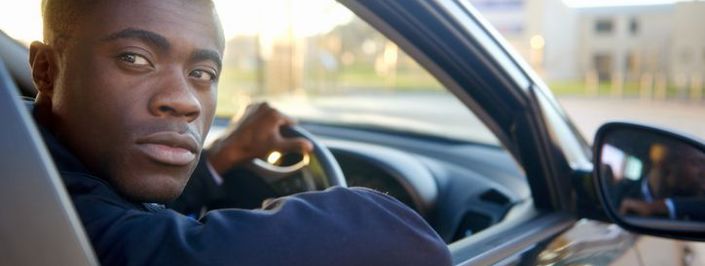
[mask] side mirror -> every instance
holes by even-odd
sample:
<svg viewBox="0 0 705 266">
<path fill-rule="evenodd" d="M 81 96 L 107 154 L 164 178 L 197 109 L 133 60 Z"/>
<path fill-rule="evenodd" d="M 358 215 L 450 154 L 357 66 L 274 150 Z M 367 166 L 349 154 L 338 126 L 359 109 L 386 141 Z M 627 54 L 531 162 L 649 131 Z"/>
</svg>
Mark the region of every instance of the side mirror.
<svg viewBox="0 0 705 266">
<path fill-rule="evenodd" d="M 627 123 L 607 123 L 599 129 L 594 142 L 594 175 L 602 203 L 611 219 L 622 227 L 638 233 L 692 240 L 705 240 L 705 145 L 693 138 L 683 136 L 664 130 L 647 126 Z"/>
</svg>

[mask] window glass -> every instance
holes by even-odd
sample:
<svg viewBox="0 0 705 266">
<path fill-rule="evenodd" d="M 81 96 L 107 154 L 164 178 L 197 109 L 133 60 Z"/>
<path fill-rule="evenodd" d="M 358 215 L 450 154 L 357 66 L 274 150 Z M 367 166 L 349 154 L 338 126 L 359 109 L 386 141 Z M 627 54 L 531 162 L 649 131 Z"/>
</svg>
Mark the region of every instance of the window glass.
<svg viewBox="0 0 705 266">
<path fill-rule="evenodd" d="M 217 115 L 223 117 L 234 116 L 250 102 L 267 100 L 281 110 L 304 121 L 405 132 L 464 141 L 497 144 L 496 138 L 470 111 L 399 47 L 341 5 L 331 0 L 302 1 L 260 1 L 256 4 L 249 4 L 254 12 L 261 15 L 250 24 L 254 30 L 235 32 L 228 37 L 224 63 L 225 67 L 220 80 Z M 243 23 L 227 19 L 239 16 L 235 9 L 224 8 L 222 4 L 220 10 L 226 30 L 230 23 Z"/>
<path fill-rule="evenodd" d="M 305 121 L 377 128 L 486 144 L 498 144 L 497 139 L 470 111 L 402 50 L 347 9 L 333 0 L 309 0 L 305 1 L 279 0 L 248 1 L 242 0 L 215 0 L 226 37 L 226 50 L 224 56 L 224 66 L 219 83 L 217 116 L 227 118 L 236 115 L 251 102 L 267 100 L 286 113 Z M 16 8 L 0 10 L 0 29 L 24 43 L 42 39 L 42 31 L 40 5 L 41 0 L 24 2 Z"/>
<path fill-rule="evenodd" d="M 599 33 L 606 34 L 612 33 L 614 25 L 613 26 L 613 21 L 610 19 L 600 19 L 595 21 L 595 32 Z"/>
<path fill-rule="evenodd" d="M 632 35 L 637 35 L 639 31 L 639 22 L 637 18 L 632 18 L 630 19 L 629 30 Z"/>
</svg>

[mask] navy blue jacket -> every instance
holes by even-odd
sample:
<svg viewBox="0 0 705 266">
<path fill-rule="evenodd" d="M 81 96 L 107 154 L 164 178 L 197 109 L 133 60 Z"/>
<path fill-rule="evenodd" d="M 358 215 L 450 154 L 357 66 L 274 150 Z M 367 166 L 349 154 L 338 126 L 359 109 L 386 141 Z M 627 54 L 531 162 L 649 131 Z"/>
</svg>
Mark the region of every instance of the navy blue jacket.
<svg viewBox="0 0 705 266">
<path fill-rule="evenodd" d="M 130 202 L 117 193 L 106 181 L 89 173 L 78 160 L 45 130 L 43 135 L 100 262 L 104 265 L 451 265 L 450 251 L 442 240 L 419 215 L 392 197 L 367 189 L 332 188 L 322 192 L 304 193 L 277 199 L 258 210 L 226 209 L 211 211 L 198 220 L 165 208 L 160 205 Z"/>
</svg>

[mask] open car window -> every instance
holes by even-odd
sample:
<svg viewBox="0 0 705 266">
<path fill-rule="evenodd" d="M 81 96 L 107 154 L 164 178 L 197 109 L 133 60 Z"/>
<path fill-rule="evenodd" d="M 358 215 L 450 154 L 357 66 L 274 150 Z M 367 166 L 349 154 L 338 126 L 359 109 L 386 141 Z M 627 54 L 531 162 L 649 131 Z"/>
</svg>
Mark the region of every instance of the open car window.
<svg viewBox="0 0 705 266">
<path fill-rule="evenodd" d="M 249 103 L 267 100 L 280 110 L 306 124 L 322 126 L 330 131 L 324 133 L 351 186 L 365 186 L 384 191 L 421 212 L 448 243 L 480 232 L 503 220 L 509 209 L 530 198 L 529 189 L 522 170 L 496 137 L 470 109 L 395 43 L 341 4 L 333 0 L 301 1 L 266 1 L 245 5 L 216 2 L 226 30 L 227 39 L 223 70 L 219 82 L 217 117 L 225 121 L 238 116 Z M 242 25 L 249 11 L 259 15 L 248 23 L 250 28 L 228 32 L 228 25 Z M 236 6 L 248 6 L 248 12 Z M 380 165 L 393 165 L 386 169 Z"/>
<path fill-rule="evenodd" d="M 286 113 L 305 121 L 382 129 L 469 142 L 499 145 L 497 138 L 484 126 L 482 122 L 417 63 L 396 45 L 340 4 L 332 0 L 317 0 L 304 2 L 266 0 L 268 1 L 215 1 L 222 20 L 227 42 L 223 70 L 220 78 L 217 115 L 222 118 L 236 116 L 246 105 L 255 101 L 268 100 Z M 33 41 L 42 39 L 40 1 L 29 1 L 15 9 L 5 9 L 0 19 L 0 29 L 26 45 Z"/>
<path fill-rule="evenodd" d="M 477 143 L 498 145 L 497 139 L 466 107 L 444 88 L 423 68 L 396 45 L 340 4 L 332 0 L 319 0 L 302 2 L 286 1 L 257 1 L 248 12 L 256 12 L 260 16 L 247 24 L 252 28 L 232 32 L 228 37 L 223 71 L 220 79 L 217 114 L 222 117 L 237 115 L 249 102 L 267 100 L 286 113 L 306 122 L 310 122 L 396 131 Z M 239 0 L 237 4 L 221 3 L 220 10 L 225 26 L 238 24 L 245 12 L 240 8 L 229 8 L 244 2 Z"/>
</svg>

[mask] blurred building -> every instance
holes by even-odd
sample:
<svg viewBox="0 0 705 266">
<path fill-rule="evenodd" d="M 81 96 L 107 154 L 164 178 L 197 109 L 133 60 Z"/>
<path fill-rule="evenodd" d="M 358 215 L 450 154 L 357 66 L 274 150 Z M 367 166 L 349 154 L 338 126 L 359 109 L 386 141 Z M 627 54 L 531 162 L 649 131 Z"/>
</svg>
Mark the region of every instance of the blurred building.
<svg viewBox="0 0 705 266">
<path fill-rule="evenodd" d="M 666 4 L 665 5 L 629 6 L 583 8 L 578 10 L 580 39 L 579 47 L 578 70 L 583 73 L 595 72 L 600 80 L 605 81 L 615 78 L 623 78 L 629 80 L 637 80 L 644 73 L 667 73 L 670 67 L 669 60 L 669 55 L 673 40 L 674 18 L 674 4 Z"/>
<path fill-rule="evenodd" d="M 576 10 L 565 5 L 562 0 L 469 0 L 473 5 L 507 40 L 513 46 L 539 74 L 549 79 L 570 79 L 577 76 L 578 66 L 576 62 L 578 45 L 578 19 Z"/>
<path fill-rule="evenodd" d="M 705 30 L 700 28 L 705 20 L 705 2 L 699 1 L 694 2 L 683 2 L 676 4 L 673 13 L 673 19 L 672 42 L 670 49 L 670 60 L 669 62 L 671 73 L 677 77 L 681 75 L 697 76 L 705 74 Z"/>
<path fill-rule="evenodd" d="M 702 86 L 705 75 L 705 31 L 697 29 L 705 12 L 705 1 L 674 2 L 670 4 L 577 7 L 567 6 L 566 1 L 589 3 L 593 0 L 468 0 L 472 4 L 537 72 L 550 82 L 554 81 L 585 82 L 585 86 L 599 90 L 599 81 L 610 83 L 618 96 L 628 84 L 632 93 L 635 86 L 651 95 L 664 97 L 672 86 L 680 89 L 680 96 L 689 91 L 698 92 L 697 99 L 702 97 Z M 229 68 L 222 81 L 236 84 L 238 89 L 256 94 L 297 92 L 303 89 L 311 90 L 342 91 L 352 88 L 376 88 L 435 89 L 440 85 L 428 81 L 422 69 L 407 55 L 366 23 L 350 14 L 350 20 L 344 21 L 331 20 L 321 32 L 306 33 L 305 15 L 289 0 L 273 17 L 279 19 L 262 19 L 276 24 L 273 30 L 266 30 L 250 36 L 237 36 L 228 41 L 225 60 Z M 331 0 L 325 13 L 330 15 L 339 14 L 336 10 L 349 11 Z"/>
<path fill-rule="evenodd" d="M 640 81 L 646 76 L 652 80 L 660 76 L 667 77 L 670 83 L 680 86 L 702 82 L 702 77 L 705 73 L 705 31 L 699 29 L 705 9 L 705 1 L 676 2 L 671 4 L 579 7 L 570 7 L 562 0 L 469 0 L 507 39 L 541 75 L 548 80 L 581 80 L 592 74 L 602 81 L 612 81 L 616 79 L 630 81 Z"/>
</svg>

